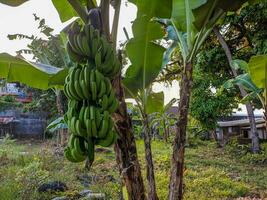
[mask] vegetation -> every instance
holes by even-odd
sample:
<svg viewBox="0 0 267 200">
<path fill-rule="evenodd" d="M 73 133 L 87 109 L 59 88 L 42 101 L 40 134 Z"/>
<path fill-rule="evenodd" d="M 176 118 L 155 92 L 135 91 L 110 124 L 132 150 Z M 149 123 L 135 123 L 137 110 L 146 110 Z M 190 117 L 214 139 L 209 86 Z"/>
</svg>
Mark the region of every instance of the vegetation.
<svg viewBox="0 0 267 200">
<path fill-rule="evenodd" d="M 37 143 L 19 142 L 7 140 L 0 147 L 0 178 L 1 182 L 0 191 L 0 195 L 1 199 L 9 200 L 16 199 L 50 199 L 56 196 L 68 196 L 74 199 L 78 192 L 85 188 L 89 188 L 95 192 L 105 193 L 108 199 L 118 199 L 121 191 L 119 176 L 118 172 L 114 169 L 116 165 L 114 154 L 110 152 L 99 153 L 90 171 L 84 170 L 83 164 L 74 165 L 66 160 L 62 155 L 57 153 L 52 141 L 41 143 Z M 194 148 L 187 148 L 185 164 L 185 199 L 191 200 L 198 199 L 216 199 L 246 197 L 259 197 L 263 199 L 267 197 L 266 189 L 267 172 L 266 162 L 251 161 L 256 156 L 249 152 L 246 146 L 241 147 L 243 150 L 236 151 L 235 143 L 225 150 L 216 149 L 216 143 L 205 142 Z M 158 140 L 152 142 L 152 150 L 155 161 L 155 176 L 157 183 L 157 188 L 159 199 L 165 200 L 168 192 L 168 175 L 170 167 L 169 157 L 171 150 L 171 145 Z M 63 193 L 39 193 L 37 190 L 40 184 L 55 180 L 63 182 L 67 184 L 68 190 Z M 145 171 L 145 157 L 143 140 L 137 141 L 138 154 L 141 162 L 142 171 Z M 82 185 L 82 176 L 87 177 L 90 183 L 88 187 Z M 266 159 L 267 145 L 263 145 L 266 154 L 261 157 Z M 242 154 L 242 160 L 238 157 Z"/>
<path fill-rule="evenodd" d="M 38 152 L 28 159 L 28 163 L 20 162 L 20 155 L 13 163 L 21 165 L 14 177 L 12 173 L 3 173 L 3 177 L 9 175 L 13 180 L 14 188 L 18 188 L 18 192 L 11 193 L 17 198 L 45 199 L 49 197 L 39 197 L 36 186 L 67 172 L 70 182 L 74 183 L 81 172 L 85 174 L 91 173 L 103 175 L 103 171 L 110 172 L 116 166 L 118 170 L 117 174 L 113 171 L 109 179 L 115 181 L 99 182 L 90 185 L 96 190 L 103 191 L 103 187 L 99 188 L 98 184 L 105 187 L 108 198 L 119 199 L 122 192 L 126 199 L 135 200 L 151 200 L 166 199 L 170 200 L 195 199 L 215 199 L 257 195 L 265 197 L 264 188 L 261 184 L 261 180 L 254 184 L 242 179 L 245 175 L 239 165 L 245 168 L 249 164 L 261 172 L 261 177 L 265 177 L 266 173 L 260 170 L 265 167 L 266 146 L 260 148 L 255 117 L 253 111 L 254 102 L 251 97 L 258 96 L 262 107 L 266 109 L 266 69 L 267 63 L 266 55 L 253 55 L 265 53 L 266 41 L 260 37 L 265 34 L 266 2 L 255 0 L 196 1 L 168 0 L 163 3 L 159 0 L 149 1 L 130 0 L 137 8 L 137 15 L 132 25 L 133 37 L 129 38 L 126 30 L 127 41 L 122 50 L 117 51 L 117 36 L 121 4 L 121 0 L 110 1 L 106 0 L 97 1 L 93 0 L 52 0 L 62 22 L 78 17 L 57 36 L 51 35 L 52 29 L 46 26 L 44 21 L 35 16 L 42 33 L 49 38 L 45 41 L 33 36 L 18 35 L 8 36 L 12 39 L 19 37 L 31 39 L 30 51 L 36 59 L 36 63 L 24 60 L 21 56 L 15 57 L 5 53 L 0 54 L 0 77 L 11 81 L 18 81 L 34 88 L 53 91 L 56 95 L 48 95 L 47 102 L 55 103 L 60 117 L 50 124 L 49 127 L 68 127 L 70 137 L 67 145 L 63 143 L 64 151 L 60 148 L 55 160 L 54 150 L 50 145 L 46 146 L 47 155 L 43 155 L 46 151 L 41 151 L 41 160 Z M 217 150 L 212 142 L 203 142 L 198 137 L 198 126 L 188 128 L 188 125 L 201 124 L 200 130 L 212 131 L 215 136 L 216 123 L 221 115 L 229 115 L 239 102 L 239 95 L 245 100 L 252 137 L 251 149 L 255 156 L 246 150 L 250 147 L 231 144 L 225 149 Z M 180 86 L 178 110 L 171 144 L 151 140 L 151 123 L 152 114 L 157 117 L 154 121 L 161 122 L 167 139 L 170 116 L 166 114 L 168 106 L 163 105 L 164 98 L 163 93 L 153 93 L 151 87 L 154 81 L 179 80 Z M 135 141 L 132 119 L 129 114 L 125 98 L 135 98 L 140 115 L 144 140 L 144 150 L 140 141 Z M 3 150 L 3 159 L 9 166 L 9 157 L 12 143 L 5 138 L 3 146 L 9 150 Z M 101 149 L 95 158 L 96 146 L 109 147 L 114 143 L 115 155 L 103 154 L 107 149 Z M 0 0 L 0 2 L 12 6 L 19 6 L 28 0 Z M 256 8 L 260 11 L 255 18 L 249 13 Z M 223 91 L 219 89 L 223 85 L 231 86 L 229 91 Z M 249 69 L 248 74 L 238 75 L 244 67 Z M 63 100 L 66 96 L 69 110 L 65 111 Z M 65 169 L 63 154 L 73 165 L 67 164 Z M 64 164 L 64 169 L 56 175 L 54 171 Z M 113 20 L 110 20 L 110 6 L 114 8 Z M 240 94 L 233 87 L 233 82 L 237 83 Z M 70 189 L 79 190 L 81 185 L 77 184 Z M 101 167 L 107 163 L 113 165 L 107 169 Z M 250 60 L 248 67 L 241 59 Z M 61 98 L 61 90 L 64 90 L 65 97 Z M 142 177 L 146 168 L 146 180 Z M 259 27 L 258 21 L 265 25 Z M 232 81 L 223 83 L 231 77 Z M 46 158 L 51 159 L 48 166 Z M 85 168 L 80 164 L 85 161 Z M 65 126 L 57 126 L 62 122 Z M 68 166 L 73 167 L 70 172 Z"/>
</svg>

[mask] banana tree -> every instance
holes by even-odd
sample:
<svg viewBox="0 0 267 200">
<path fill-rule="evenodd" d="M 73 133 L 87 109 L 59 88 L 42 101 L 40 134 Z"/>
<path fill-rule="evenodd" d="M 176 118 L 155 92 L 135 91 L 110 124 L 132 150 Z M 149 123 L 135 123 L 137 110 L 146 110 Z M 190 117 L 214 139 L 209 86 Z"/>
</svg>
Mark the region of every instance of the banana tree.
<svg viewBox="0 0 267 200">
<path fill-rule="evenodd" d="M 116 95 L 120 102 L 119 108 L 113 117 L 116 122 L 117 130 L 119 137 L 115 145 L 116 159 L 128 193 L 128 199 L 146 199 L 141 171 L 136 150 L 136 146 L 131 123 L 131 120 L 127 114 L 127 109 L 124 97 L 124 91 L 121 82 L 121 76 L 116 76 L 113 81 L 113 86 L 116 91 Z M 110 32 L 109 21 L 110 23 L 109 17 L 110 15 L 109 10 L 111 1 L 107 0 L 102 0 L 99 5 L 95 0 L 86 0 L 82 1 L 78 0 L 52 0 L 53 3 L 57 11 L 62 22 L 64 22 L 74 17 L 80 17 L 85 24 L 90 23 L 93 25 L 101 23 L 102 30 L 101 31 L 112 44 L 115 50 L 116 45 L 118 24 L 119 19 L 121 0 L 112 1 L 112 5 L 115 10 L 112 26 L 112 31 Z M 64 79 L 66 76 L 66 72 L 64 75 L 56 70 L 49 70 L 43 66 L 43 68 L 36 64 L 28 63 L 27 61 L 16 58 L 13 63 L 0 58 L 0 65 L 5 70 L 0 70 L 5 72 L 0 75 L 11 81 L 17 80 L 34 87 L 45 89 L 56 86 L 62 86 L 64 83 Z M 16 76 L 10 75 L 15 64 L 19 66 L 23 65 L 24 68 L 20 67 L 19 71 L 24 73 L 28 71 L 27 75 L 36 74 L 38 78 L 20 75 L 15 72 Z M 10 6 L 19 6 L 28 0 L 1 0 L 0 2 Z M 46 69 L 50 73 L 48 74 L 44 73 Z M 57 80 L 58 76 L 60 76 L 60 81 Z M 2 58 L 7 57 L 4 54 Z M 97 19 L 95 20 L 89 20 L 91 19 Z"/>
<path fill-rule="evenodd" d="M 267 82 L 267 55 L 260 55 L 256 56 L 252 56 L 249 61 L 249 63 L 244 62 L 246 61 L 240 60 L 233 60 L 233 64 L 235 65 L 236 69 L 241 69 L 245 72 L 242 74 L 233 79 L 231 79 L 224 83 L 223 87 L 222 85 L 222 90 L 224 89 L 228 89 L 234 87 L 235 85 L 244 87 L 245 89 L 248 93 L 243 99 L 244 102 L 249 101 L 256 98 L 261 102 L 261 105 L 264 110 L 264 115 L 266 126 L 266 131 L 267 129 L 267 120 L 266 122 L 267 116 L 267 98 L 266 94 Z"/>
<path fill-rule="evenodd" d="M 126 52 L 132 64 L 127 69 L 123 83 L 128 93 L 132 98 L 136 99 L 142 118 L 144 129 L 144 137 L 146 156 L 146 164 L 148 184 L 148 199 L 158 200 L 156 189 L 152 156 L 151 149 L 151 142 L 149 122 L 148 116 L 150 113 L 152 103 L 157 101 L 161 101 L 162 94 L 151 94 L 151 84 L 159 74 L 162 68 L 162 60 L 165 49 L 157 40 L 163 39 L 164 32 L 160 24 L 152 19 L 157 17 L 162 18 L 166 18 L 170 17 L 171 5 L 171 1 L 169 0 L 164 2 L 164 4 L 159 0 L 152 1 L 146 0 L 131 1 L 138 7 L 137 17 L 133 23 L 132 27 L 133 33 L 133 38 L 129 40 L 126 46 Z M 150 100 L 153 98 L 152 102 Z"/>
<path fill-rule="evenodd" d="M 242 0 L 235 1 L 201 0 L 194 1 L 192 0 L 187 1 L 181 0 L 173 0 L 172 16 L 168 25 L 173 25 L 177 36 L 179 40 L 178 45 L 182 54 L 183 60 L 183 72 L 181 76 L 180 87 L 180 100 L 178 110 L 178 115 L 176 133 L 173 149 L 170 181 L 169 188 L 169 200 L 183 199 L 183 176 L 184 154 L 188 116 L 188 111 L 191 91 L 192 83 L 193 63 L 197 53 L 219 19 L 225 15 L 229 11 L 234 11 L 240 8 L 246 1 Z"/>
<path fill-rule="evenodd" d="M 165 105 L 162 102 L 162 107 L 151 114 L 152 121 L 151 122 L 151 126 L 152 126 L 156 125 L 159 129 L 163 128 L 163 137 L 166 143 L 168 140 L 170 131 L 170 127 L 174 126 L 175 124 L 176 117 L 174 113 L 170 112 L 169 112 L 173 104 L 177 102 L 177 99 L 173 98 L 169 103 Z"/>
</svg>

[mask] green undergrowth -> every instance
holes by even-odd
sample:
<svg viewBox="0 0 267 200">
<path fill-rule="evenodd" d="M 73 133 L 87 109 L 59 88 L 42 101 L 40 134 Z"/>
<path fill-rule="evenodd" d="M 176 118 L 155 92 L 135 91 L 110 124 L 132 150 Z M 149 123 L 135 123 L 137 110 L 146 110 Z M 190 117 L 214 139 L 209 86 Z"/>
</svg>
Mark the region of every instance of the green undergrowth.
<svg viewBox="0 0 267 200">
<path fill-rule="evenodd" d="M 3 200 L 40 200 L 51 199 L 56 196 L 67 196 L 71 199 L 77 199 L 77 193 L 84 189 L 89 189 L 95 192 L 105 193 L 107 198 L 116 200 L 120 198 L 121 190 L 125 192 L 125 188 L 121 189 L 119 175 L 115 160 L 115 156 L 111 147 L 109 152 L 104 151 L 96 153 L 96 158 L 91 171 L 85 170 L 84 163 L 76 164 L 71 163 L 65 160 L 61 154 L 55 154 L 55 147 L 52 142 L 34 143 L 25 142 L 24 143 L 7 140 L 4 144 L 0 144 L 0 199 Z M 263 198 L 267 198 L 267 166 L 265 163 L 253 162 L 245 162 L 228 149 L 221 149 L 217 148 L 215 143 L 210 142 L 206 142 L 201 145 L 186 148 L 185 181 L 184 187 L 185 193 L 185 199 L 193 200 L 198 199 L 233 199 L 245 196 L 255 196 Z M 167 200 L 171 151 L 171 144 L 160 141 L 153 141 L 152 144 L 154 164 L 158 195 L 160 200 Z M 63 193 L 48 193 L 42 194 L 36 191 L 40 184 L 55 180 L 63 182 L 67 184 L 68 190 Z M 141 140 L 137 141 L 138 153 L 146 187 L 145 172 L 144 144 Z M 80 177 L 89 177 L 90 183 L 88 187 L 82 186 Z"/>
</svg>

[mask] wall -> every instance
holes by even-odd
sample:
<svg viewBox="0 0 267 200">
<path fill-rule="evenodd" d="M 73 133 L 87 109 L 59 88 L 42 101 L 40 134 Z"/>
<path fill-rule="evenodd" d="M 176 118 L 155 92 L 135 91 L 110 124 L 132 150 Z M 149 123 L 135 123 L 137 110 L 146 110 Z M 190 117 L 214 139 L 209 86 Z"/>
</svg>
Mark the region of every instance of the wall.
<svg viewBox="0 0 267 200">
<path fill-rule="evenodd" d="M 42 139 L 44 134 L 45 129 L 47 124 L 46 119 L 46 114 L 44 113 L 22 113 L 21 111 L 13 109 L 8 109 L 10 110 L 0 111 L 0 117 L 8 116 L 11 117 L 11 116 L 15 118 L 15 119 L 12 123 L 12 132 L 11 134 L 16 138 L 33 138 Z"/>
</svg>

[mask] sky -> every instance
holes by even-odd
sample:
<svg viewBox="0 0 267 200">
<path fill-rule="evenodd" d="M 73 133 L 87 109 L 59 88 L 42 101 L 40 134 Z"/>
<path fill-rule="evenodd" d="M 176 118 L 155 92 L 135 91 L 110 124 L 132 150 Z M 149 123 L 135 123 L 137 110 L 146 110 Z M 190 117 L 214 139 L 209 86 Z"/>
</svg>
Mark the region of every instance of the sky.
<svg viewBox="0 0 267 200">
<path fill-rule="evenodd" d="M 38 23 L 34 21 L 34 12 L 39 17 L 45 19 L 47 25 L 54 29 L 55 34 L 59 33 L 70 21 L 63 23 L 60 20 L 56 10 L 52 4 L 51 0 L 31 0 L 18 7 L 11 7 L 1 4 L 0 5 L 0 53 L 5 52 L 15 56 L 15 52 L 26 47 L 29 41 L 27 40 L 16 40 L 10 41 L 7 37 L 8 34 L 13 34 L 20 33 L 28 35 L 33 35 L 43 37 L 39 32 L 37 28 L 38 27 Z M 121 9 L 119 25 L 118 34 L 118 43 L 126 40 L 123 30 L 124 26 L 131 37 L 132 34 L 131 31 L 131 22 L 135 19 L 136 15 L 136 7 L 132 4 L 128 2 L 126 6 L 125 0 L 123 0 Z M 156 92 L 164 91 L 165 97 L 165 104 L 169 102 L 173 98 L 179 98 L 179 85 L 177 81 L 174 81 L 172 86 L 167 87 L 166 85 L 157 83 L 153 86 L 153 90 Z M 241 113 L 245 113 L 244 106 L 240 106 L 243 108 Z M 111 8 L 111 19 L 113 14 L 113 10 Z M 257 114 L 262 112 L 256 111 Z M 24 56 L 29 59 L 31 57 Z"/>
</svg>

